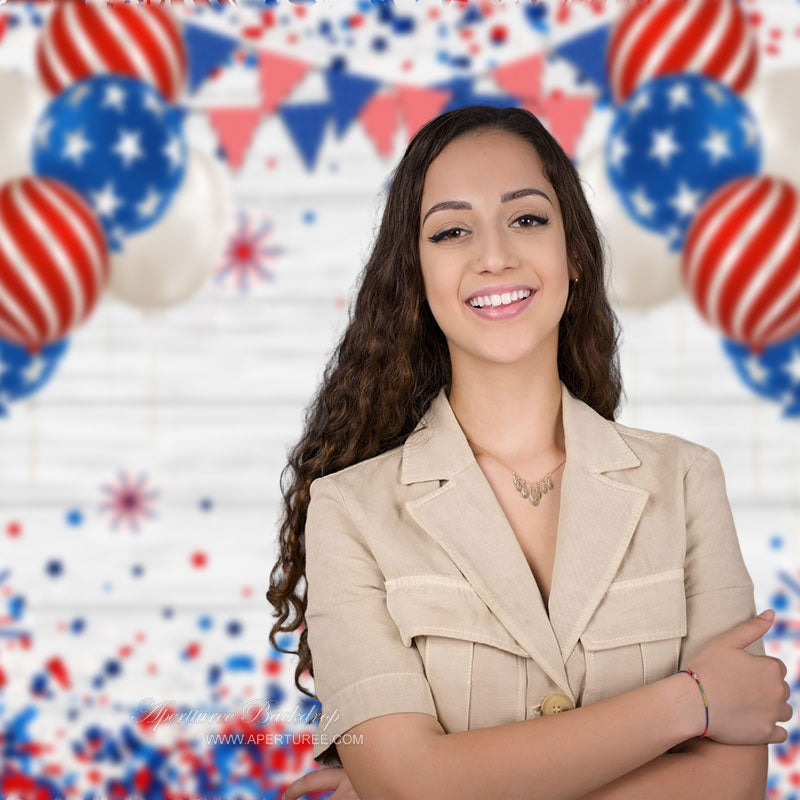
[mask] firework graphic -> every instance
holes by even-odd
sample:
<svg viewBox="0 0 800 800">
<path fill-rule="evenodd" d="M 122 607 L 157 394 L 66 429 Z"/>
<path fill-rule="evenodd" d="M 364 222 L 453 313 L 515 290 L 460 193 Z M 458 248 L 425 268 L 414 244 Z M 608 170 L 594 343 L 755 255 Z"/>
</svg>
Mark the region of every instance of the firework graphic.
<svg viewBox="0 0 800 800">
<path fill-rule="evenodd" d="M 152 502 L 159 494 L 159 490 L 153 489 L 146 490 L 145 485 L 147 478 L 145 474 L 141 475 L 135 483 L 129 481 L 127 474 L 120 472 L 118 484 L 106 484 L 101 487 L 103 493 L 109 496 L 109 502 L 104 503 L 99 506 L 99 512 L 111 514 L 111 528 L 115 531 L 120 522 L 128 524 L 135 533 L 139 531 L 139 519 L 143 517 L 154 518 L 156 515 L 150 506 Z"/>
<path fill-rule="evenodd" d="M 251 232 L 251 219 L 245 212 L 240 210 L 237 229 L 230 239 L 223 264 L 216 274 L 215 284 L 222 282 L 229 274 L 233 274 L 243 295 L 249 290 L 248 281 L 251 277 L 265 281 L 274 281 L 274 274 L 267 266 L 268 261 L 283 252 L 282 248 L 266 244 L 265 240 L 270 237 L 273 231 L 273 224 L 271 220 L 265 220 L 257 230 Z"/>
</svg>

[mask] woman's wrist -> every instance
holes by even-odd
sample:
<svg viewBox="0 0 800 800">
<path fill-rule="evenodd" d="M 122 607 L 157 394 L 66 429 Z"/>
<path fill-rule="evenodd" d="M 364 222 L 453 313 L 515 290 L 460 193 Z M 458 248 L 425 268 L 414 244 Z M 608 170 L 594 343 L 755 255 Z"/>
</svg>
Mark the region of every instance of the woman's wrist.
<svg viewBox="0 0 800 800">
<path fill-rule="evenodd" d="M 674 712 L 671 718 L 672 729 L 676 737 L 676 744 L 692 738 L 701 736 L 706 728 L 706 707 L 701 693 L 697 684 L 690 675 L 680 672 L 669 676 L 661 680 L 663 684 L 669 706 Z"/>
</svg>

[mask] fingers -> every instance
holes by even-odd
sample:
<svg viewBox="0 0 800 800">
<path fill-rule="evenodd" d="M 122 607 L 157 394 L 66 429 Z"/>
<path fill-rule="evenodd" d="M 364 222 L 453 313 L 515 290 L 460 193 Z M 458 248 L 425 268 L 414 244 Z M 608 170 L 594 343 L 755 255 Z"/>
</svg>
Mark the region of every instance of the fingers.
<svg viewBox="0 0 800 800">
<path fill-rule="evenodd" d="M 327 767 L 304 774 L 288 786 L 281 800 L 297 800 L 312 792 L 327 792 L 335 790 L 341 781 L 344 774 L 344 769 L 339 767 Z"/>
</svg>

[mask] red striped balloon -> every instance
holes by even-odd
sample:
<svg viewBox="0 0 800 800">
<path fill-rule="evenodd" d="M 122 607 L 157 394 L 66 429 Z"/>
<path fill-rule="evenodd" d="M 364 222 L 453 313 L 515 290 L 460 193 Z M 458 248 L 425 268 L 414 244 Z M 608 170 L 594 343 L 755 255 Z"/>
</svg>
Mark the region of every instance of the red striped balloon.
<svg viewBox="0 0 800 800">
<path fill-rule="evenodd" d="M 607 77 L 615 100 L 620 105 L 642 84 L 656 77 L 683 72 L 699 73 L 719 81 L 738 93 L 742 93 L 754 78 L 758 61 L 758 45 L 755 33 L 739 3 L 734 0 L 659 0 L 659 2 L 633 2 L 614 24 L 609 41 L 606 58 Z"/>
<path fill-rule="evenodd" d="M 682 274 L 685 285 L 701 315 L 729 338 L 748 345 L 755 352 L 761 352 L 766 346 L 787 340 L 800 332 L 800 192 L 783 178 L 761 175 L 737 179 L 726 184 L 709 197 L 698 212 L 689 229 L 683 251 Z"/>
<path fill-rule="evenodd" d="M 97 5 L 74 0 L 56 4 L 37 43 L 36 62 L 41 81 L 53 94 L 58 93 L 74 82 L 94 75 L 111 73 L 128 75 L 145 81 L 157 88 L 170 104 L 176 102 L 185 88 L 187 75 L 187 56 L 179 26 L 170 10 L 152 5 L 122 4 Z"/>
<path fill-rule="evenodd" d="M 72 188 L 52 178 L 25 176 L 8 181 L 0 189 L 0 337 L 22 345 L 35 354 L 44 345 L 60 339 L 85 320 L 95 306 L 109 279 L 109 257 L 102 226 L 85 200 Z"/>
</svg>

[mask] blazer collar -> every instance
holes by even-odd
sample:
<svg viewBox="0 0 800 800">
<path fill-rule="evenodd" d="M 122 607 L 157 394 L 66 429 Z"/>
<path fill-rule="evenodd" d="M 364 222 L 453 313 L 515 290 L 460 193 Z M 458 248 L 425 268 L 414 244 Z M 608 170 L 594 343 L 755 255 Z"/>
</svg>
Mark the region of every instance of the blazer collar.
<svg viewBox="0 0 800 800">
<path fill-rule="evenodd" d="M 612 423 L 575 396 L 560 381 L 566 458 L 562 480 L 556 549 L 550 595 L 547 609 L 522 549 L 492 489 L 479 466 L 442 388 L 402 447 L 401 483 L 433 481 L 432 491 L 404 504 L 409 514 L 446 551 L 471 585 L 511 634 L 561 690 L 577 701 L 567 679 L 565 664 L 618 569 L 649 496 L 645 489 L 610 477 L 604 473 L 638 467 L 641 462 Z"/>
</svg>

